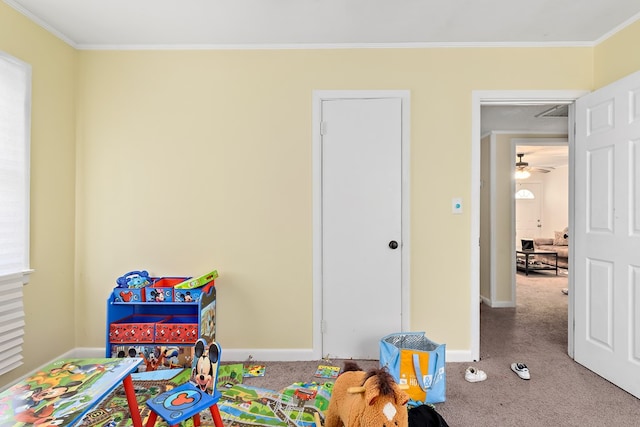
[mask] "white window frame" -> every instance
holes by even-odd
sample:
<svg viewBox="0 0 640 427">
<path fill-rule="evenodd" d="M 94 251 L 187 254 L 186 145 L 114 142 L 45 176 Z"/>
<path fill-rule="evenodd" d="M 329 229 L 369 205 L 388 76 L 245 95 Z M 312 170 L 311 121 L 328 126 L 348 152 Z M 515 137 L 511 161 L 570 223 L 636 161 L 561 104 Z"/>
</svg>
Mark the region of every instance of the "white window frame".
<svg viewBox="0 0 640 427">
<path fill-rule="evenodd" d="M 28 279 L 31 272 L 29 247 L 30 233 L 30 145 L 32 72 L 31 65 L 0 51 L 0 96 L 5 95 L 5 101 L 13 95 L 11 91 L 17 87 L 21 92 L 16 95 L 18 105 L 0 109 L 0 151 L 0 177 L 4 178 L 0 183 L 0 206 L 5 225 L 0 234 L 5 250 L 0 252 L 0 375 L 8 372 L 23 364 L 22 346 L 24 338 L 25 317 L 23 299 L 23 286 L 28 283 Z M 15 223 L 11 224 L 12 217 L 21 219 L 21 231 L 14 233 Z M 25 127 L 12 129 L 9 124 L 13 122 Z M 5 249 L 13 246 L 15 250 L 11 253 Z M 10 75 L 15 72 L 17 76 L 15 82 Z M 17 170 L 23 176 L 15 179 Z M 8 75 L 11 81 L 1 79 Z M 16 192 L 13 186 L 20 186 Z"/>
<path fill-rule="evenodd" d="M 529 190 L 527 189 L 519 189 L 515 194 L 515 199 L 520 200 L 528 200 L 535 199 L 536 196 Z"/>
</svg>

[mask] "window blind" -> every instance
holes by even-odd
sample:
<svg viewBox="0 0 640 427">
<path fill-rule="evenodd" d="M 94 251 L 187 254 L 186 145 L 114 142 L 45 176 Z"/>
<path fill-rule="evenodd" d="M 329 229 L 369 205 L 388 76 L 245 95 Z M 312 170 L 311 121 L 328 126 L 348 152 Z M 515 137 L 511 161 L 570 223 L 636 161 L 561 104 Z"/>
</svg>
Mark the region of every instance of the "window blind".
<svg viewBox="0 0 640 427">
<path fill-rule="evenodd" d="M 22 349 L 25 321 L 25 316 L 23 306 L 23 282 L 20 274 L 12 278 L 8 277 L 0 280 L 0 375 L 5 373 L 21 365 L 22 363 Z"/>
<path fill-rule="evenodd" d="M 29 103 L 30 71 L 27 65 L 7 55 L 0 55 L 0 275 L 21 272 L 28 268 L 28 252 L 26 246 L 28 242 L 28 194 L 28 153 Z"/>
<path fill-rule="evenodd" d="M 29 162 L 31 75 L 31 67 L 27 64 L 0 51 L 0 376 L 22 364 L 22 347 L 24 334 L 25 318 L 23 304 L 23 286 L 29 273 Z"/>
</svg>

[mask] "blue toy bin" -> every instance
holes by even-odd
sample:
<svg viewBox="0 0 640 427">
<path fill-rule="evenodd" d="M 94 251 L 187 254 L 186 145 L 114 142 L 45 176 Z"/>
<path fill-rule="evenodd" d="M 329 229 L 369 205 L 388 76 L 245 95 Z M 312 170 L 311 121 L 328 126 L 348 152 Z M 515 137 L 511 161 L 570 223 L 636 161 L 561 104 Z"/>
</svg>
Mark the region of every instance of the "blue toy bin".
<svg viewBox="0 0 640 427">
<path fill-rule="evenodd" d="M 144 289 L 145 288 L 128 288 L 116 287 L 113 291 L 113 302 L 130 303 L 136 303 L 145 302 L 146 295 Z"/>
<path fill-rule="evenodd" d="M 188 277 L 163 277 L 155 279 L 152 284 L 143 288 L 145 295 L 145 302 L 150 303 L 161 303 L 174 302 L 174 286 L 188 279 Z"/>
<path fill-rule="evenodd" d="M 189 289 L 182 289 L 174 288 L 174 302 L 191 303 L 197 303 L 201 298 L 203 294 L 209 294 L 211 290 L 214 286 L 214 281 L 212 281 L 207 284 L 201 287 Z"/>
<path fill-rule="evenodd" d="M 113 301 L 121 303 L 136 303 L 145 302 L 146 294 L 143 288 L 153 282 L 146 270 L 142 271 L 131 271 L 117 278 L 116 282 L 117 286 L 113 289 Z"/>
</svg>

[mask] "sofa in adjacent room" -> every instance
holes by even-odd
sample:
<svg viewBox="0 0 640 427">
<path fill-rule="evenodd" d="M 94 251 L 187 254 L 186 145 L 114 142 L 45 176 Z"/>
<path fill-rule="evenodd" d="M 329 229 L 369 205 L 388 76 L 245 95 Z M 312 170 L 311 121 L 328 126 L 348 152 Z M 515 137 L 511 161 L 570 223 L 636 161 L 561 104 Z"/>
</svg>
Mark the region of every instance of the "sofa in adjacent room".
<svg viewBox="0 0 640 427">
<path fill-rule="evenodd" d="M 534 250 L 544 250 L 557 252 L 558 256 L 558 267 L 568 268 L 569 245 L 568 238 L 568 227 L 563 230 L 554 232 L 554 237 L 546 237 L 534 238 Z M 548 264 L 554 265 L 554 257 L 552 256 L 536 255 L 536 259 Z"/>
</svg>

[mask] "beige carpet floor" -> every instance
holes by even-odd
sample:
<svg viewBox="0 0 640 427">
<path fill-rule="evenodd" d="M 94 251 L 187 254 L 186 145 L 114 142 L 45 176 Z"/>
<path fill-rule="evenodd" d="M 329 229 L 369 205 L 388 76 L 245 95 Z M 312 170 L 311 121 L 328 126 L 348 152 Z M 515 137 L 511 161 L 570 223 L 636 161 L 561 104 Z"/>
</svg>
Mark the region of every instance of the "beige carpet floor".
<svg viewBox="0 0 640 427">
<path fill-rule="evenodd" d="M 517 306 L 513 308 L 492 308 L 481 305 L 481 360 L 476 363 L 447 363 L 447 402 L 435 405 L 451 427 L 516 426 L 610 426 L 623 427 L 640 426 L 640 401 L 572 360 L 567 354 L 567 317 L 568 297 L 560 291 L 568 286 L 567 274 L 557 276 L 552 272 L 541 272 L 528 275 L 517 273 Z M 320 361 L 302 362 L 266 362 L 266 377 L 246 379 L 247 384 L 278 390 L 296 381 L 313 381 L 316 367 Z M 487 373 L 488 380 L 478 383 L 470 383 L 464 380 L 464 371 L 471 364 Z M 510 370 L 510 363 L 524 361 L 531 369 L 531 381 L 522 380 Z M 359 361 L 363 369 L 376 366 L 378 361 Z M 335 364 L 341 365 L 343 361 L 333 360 Z"/>
</svg>

